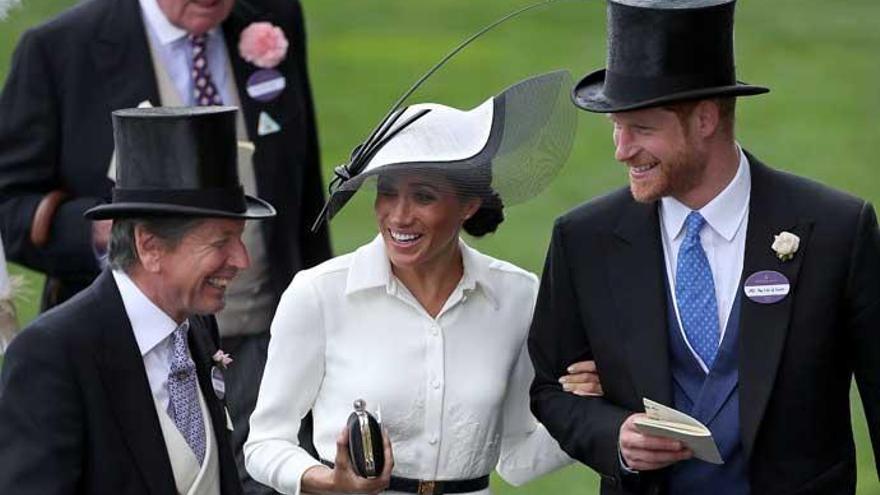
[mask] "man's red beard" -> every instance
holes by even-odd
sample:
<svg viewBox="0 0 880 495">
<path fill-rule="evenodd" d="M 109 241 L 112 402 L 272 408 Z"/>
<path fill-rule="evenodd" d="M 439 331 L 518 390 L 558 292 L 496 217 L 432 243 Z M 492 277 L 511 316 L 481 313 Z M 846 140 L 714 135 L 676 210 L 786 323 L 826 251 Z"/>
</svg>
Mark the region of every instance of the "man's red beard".
<svg viewBox="0 0 880 495">
<path fill-rule="evenodd" d="M 656 201 L 663 197 L 669 196 L 678 197 L 682 196 L 699 185 L 702 180 L 706 167 L 706 161 L 688 148 L 684 148 L 673 157 L 660 162 L 653 170 L 656 177 L 646 181 L 635 181 L 630 178 L 630 189 L 635 200 L 639 202 L 648 203 Z"/>
</svg>

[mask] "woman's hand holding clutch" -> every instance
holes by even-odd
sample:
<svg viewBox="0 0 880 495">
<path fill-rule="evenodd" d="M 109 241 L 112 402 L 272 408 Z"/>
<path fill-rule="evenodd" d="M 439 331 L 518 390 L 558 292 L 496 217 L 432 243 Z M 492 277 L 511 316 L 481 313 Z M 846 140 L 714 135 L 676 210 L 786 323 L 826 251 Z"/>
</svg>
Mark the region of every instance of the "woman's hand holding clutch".
<svg viewBox="0 0 880 495">
<path fill-rule="evenodd" d="M 376 494 L 381 492 L 389 486 L 391 474 L 394 463 L 391 443 L 386 430 L 383 428 L 382 435 L 384 458 L 384 467 L 380 476 L 370 479 L 359 476 L 353 468 L 349 453 L 350 429 L 346 427 L 338 437 L 336 444 L 336 455 L 333 469 L 326 466 L 317 466 L 309 469 L 303 474 L 302 483 L 302 491 L 314 493 L 357 493 Z"/>
</svg>

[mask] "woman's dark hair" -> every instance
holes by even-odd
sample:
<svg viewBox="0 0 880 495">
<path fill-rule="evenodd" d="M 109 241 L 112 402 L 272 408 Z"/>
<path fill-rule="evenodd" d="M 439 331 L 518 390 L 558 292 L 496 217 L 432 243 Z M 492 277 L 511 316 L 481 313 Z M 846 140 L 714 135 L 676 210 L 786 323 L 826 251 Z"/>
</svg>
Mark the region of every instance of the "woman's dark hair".
<svg viewBox="0 0 880 495">
<path fill-rule="evenodd" d="M 447 171 L 445 175 L 453 185 L 460 197 L 467 199 L 476 198 L 481 200 L 481 205 L 475 213 L 462 224 L 465 232 L 474 237 L 481 237 L 496 231 L 498 227 L 504 220 L 504 205 L 499 195 L 491 188 L 491 166 L 471 168 L 466 170 Z"/>
<path fill-rule="evenodd" d="M 470 235 L 474 237 L 481 237 L 487 234 L 495 232 L 500 224 L 504 221 L 503 204 L 499 195 L 495 192 L 490 190 L 489 194 L 480 196 L 482 203 L 479 209 L 468 219 L 463 224 L 463 229 Z"/>
</svg>

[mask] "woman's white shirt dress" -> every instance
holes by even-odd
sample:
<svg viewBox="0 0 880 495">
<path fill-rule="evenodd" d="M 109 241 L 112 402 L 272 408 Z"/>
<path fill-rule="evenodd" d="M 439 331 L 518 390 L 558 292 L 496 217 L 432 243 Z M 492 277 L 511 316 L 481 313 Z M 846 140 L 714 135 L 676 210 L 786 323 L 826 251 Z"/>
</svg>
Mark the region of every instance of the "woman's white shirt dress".
<svg viewBox="0 0 880 495">
<path fill-rule="evenodd" d="M 247 469 L 255 479 L 286 494 L 299 494 L 303 472 L 321 463 L 298 446 L 297 437 L 301 419 L 311 408 L 314 416 L 314 444 L 322 459 L 335 460 L 336 440 L 346 424 L 354 399 L 364 399 L 371 413 L 381 408 L 381 419 L 390 434 L 395 459 L 394 476 L 427 480 L 472 479 L 496 470 L 509 483 L 519 484 L 572 462 L 530 413 L 528 390 L 534 373 L 525 345 L 538 288 L 536 276 L 513 265 L 481 254 L 460 241 L 464 267 L 463 277 L 436 318 L 432 318 L 392 273 L 381 236 L 377 238 L 353 252 L 298 273 L 282 298 L 272 325 L 268 358 L 245 451 Z"/>
</svg>

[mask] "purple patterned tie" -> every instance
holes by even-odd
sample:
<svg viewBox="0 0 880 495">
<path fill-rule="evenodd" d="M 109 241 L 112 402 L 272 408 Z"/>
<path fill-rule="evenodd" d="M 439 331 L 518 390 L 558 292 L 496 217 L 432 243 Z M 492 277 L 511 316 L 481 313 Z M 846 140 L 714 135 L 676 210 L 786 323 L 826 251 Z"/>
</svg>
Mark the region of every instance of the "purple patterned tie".
<svg viewBox="0 0 880 495">
<path fill-rule="evenodd" d="M 206 447 L 205 429 L 198 394 L 198 386 L 195 366 L 187 350 L 187 334 L 189 327 L 187 320 L 172 333 L 172 350 L 168 380 L 169 401 L 168 413 L 182 435 L 197 457 L 200 465 L 203 463 Z"/>
<path fill-rule="evenodd" d="M 199 35 L 189 35 L 188 38 L 192 46 L 192 66 L 193 94 L 195 106 L 222 105 L 222 100 L 218 91 L 212 80 L 210 71 L 208 67 L 206 55 L 207 34 L 204 33 Z"/>
</svg>

